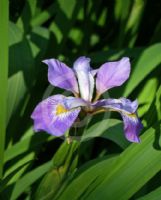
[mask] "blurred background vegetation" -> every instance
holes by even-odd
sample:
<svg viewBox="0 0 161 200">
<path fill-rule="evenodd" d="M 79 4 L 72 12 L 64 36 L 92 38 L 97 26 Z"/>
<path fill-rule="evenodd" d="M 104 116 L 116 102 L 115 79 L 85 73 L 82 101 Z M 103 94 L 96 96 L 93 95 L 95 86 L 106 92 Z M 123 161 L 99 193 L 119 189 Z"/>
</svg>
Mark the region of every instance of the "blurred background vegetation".
<svg viewBox="0 0 161 200">
<path fill-rule="evenodd" d="M 9 23 L 1 18 L 1 29 L 9 27 L 8 40 L 5 34 L 0 34 L 2 43 L 1 50 L 9 41 L 9 52 L 8 59 L 9 65 L 8 70 L 7 113 L 2 112 L 1 117 L 6 119 L 6 132 L 1 133 L 1 138 L 5 135 L 5 149 L 1 148 L 1 155 L 5 161 L 0 164 L 3 169 L 3 175 L 0 185 L 0 199 L 11 200 L 17 199 L 58 200 L 96 199 L 125 200 L 129 199 L 150 200 L 161 200 L 161 143 L 160 139 L 161 99 L 161 2 L 156 0 L 61 0 L 9 0 Z M 48 58 L 57 58 L 71 66 L 74 60 L 82 54 L 91 58 L 91 66 L 98 68 L 102 63 L 112 60 L 117 60 L 124 56 L 129 56 L 132 66 L 130 79 L 122 87 L 114 89 L 104 96 L 116 98 L 123 96 L 133 100 L 137 98 L 139 102 L 138 113 L 144 125 L 141 144 L 131 144 L 126 141 L 123 136 L 122 124 L 119 115 L 112 115 L 109 120 L 107 116 L 104 120 L 100 114 L 92 119 L 83 132 L 88 139 L 78 143 L 74 142 L 69 146 L 62 139 L 53 137 L 45 133 L 34 133 L 32 129 L 32 123 L 30 116 L 36 104 L 41 101 L 49 85 L 47 78 L 47 68 L 41 61 Z M 7 12 L 7 1 L 1 0 L 5 3 L 1 5 L 0 11 Z M 3 56 L 1 56 L 1 73 L 7 64 L 3 64 Z M 52 93 L 56 94 L 64 91 L 54 88 Z M 99 123 L 103 123 L 100 129 L 93 135 Z M 5 83 L 1 81 L 1 86 L 5 89 Z M 3 147 L 4 139 L 1 139 L 1 146 Z M 1 123 L 1 130 L 5 127 Z M 4 98 L 3 92 L 0 99 Z M 1 77 L 6 75 L 2 73 Z"/>
</svg>

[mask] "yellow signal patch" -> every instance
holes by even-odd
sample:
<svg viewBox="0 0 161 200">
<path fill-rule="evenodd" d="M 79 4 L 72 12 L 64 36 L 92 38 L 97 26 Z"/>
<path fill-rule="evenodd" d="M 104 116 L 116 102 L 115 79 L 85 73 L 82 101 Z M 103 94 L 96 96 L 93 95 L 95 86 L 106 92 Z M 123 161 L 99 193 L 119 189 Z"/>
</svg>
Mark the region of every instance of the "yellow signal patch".
<svg viewBox="0 0 161 200">
<path fill-rule="evenodd" d="M 58 105 L 56 109 L 56 115 L 57 115 L 68 112 L 68 111 L 63 105 L 59 104 Z"/>
</svg>

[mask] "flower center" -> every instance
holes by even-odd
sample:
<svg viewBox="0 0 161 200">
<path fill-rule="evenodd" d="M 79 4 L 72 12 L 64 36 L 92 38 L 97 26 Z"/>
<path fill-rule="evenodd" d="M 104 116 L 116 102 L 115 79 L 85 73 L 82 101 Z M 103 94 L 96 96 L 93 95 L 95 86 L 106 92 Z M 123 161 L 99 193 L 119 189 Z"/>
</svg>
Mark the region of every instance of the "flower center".
<svg viewBox="0 0 161 200">
<path fill-rule="evenodd" d="M 68 111 L 63 105 L 59 104 L 58 105 L 56 109 L 56 115 L 57 115 L 68 112 Z"/>
</svg>

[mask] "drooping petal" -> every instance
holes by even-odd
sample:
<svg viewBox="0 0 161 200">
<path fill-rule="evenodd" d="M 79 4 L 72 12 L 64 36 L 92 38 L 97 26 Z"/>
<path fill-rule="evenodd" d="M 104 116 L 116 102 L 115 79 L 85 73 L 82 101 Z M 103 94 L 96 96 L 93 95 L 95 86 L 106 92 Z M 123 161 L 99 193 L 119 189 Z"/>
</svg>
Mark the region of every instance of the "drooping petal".
<svg viewBox="0 0 161 200">
<path fill-rule="evenodd" d="M 124 98 L 116 99 L 108 98 L 110 99 L 103 99 L 96 102 L 92 104 L 94 108 L 96 108 L 105 107 L 106 109 L 118 111 L 127 113 L 128 114 L 135 113 L 138 107 L 138 103 L 137 100 L 133 101 L 133 102 L 128 99 Z"/>
<path fill-rule="evenodd" d="M 44 60 L 43 62 L 48 65 L 48 79 L 51 84 L 57 87 L 59 87 L 73 92 L 74 93 L 78 93 L 78 86 L 76 78 L 74 73 L 72 69 L 67 66 L 67 65 L 63 63 L 58 60 L 54 59 L 47 59 L 49 60 Z"/>
<path fill-rule="evenodd" d="M 78 115 L 80 111 L 80 107 L 77 107 L 81 104 L 77 105 L 73 106 L 73 108 L 69 107 L 70 105 L 67 100 L 72 98 L 77 100 L 77 98 L 71 97 L 66 97 L 62 95 L 54 95 L 44 100 L 37 105 L 31 116 L 31 117 L 34 121 L 34 129 L 36 132 L 39 131 L 45 131 L 52 135 L 59 136 L 63 135 L 72 125 L 78 116 Z"/>
<path fill-rule="evenodd" d="M 121 114 L 123 119 L 124 124 L 124 128 L 125 136 L 127 139 L 128 140 L 132 142 L 140 142 L 139 135 L 140 131 L 142 130 L 143 126 L 140 120 L 137 115 L 137 113 L 129 114 L 131 115 L 123 114 L 123 113 Z"/>
<path fill-rule="evenodd" d="M 116 111 L 120 113 L 123 119 L 124 125 L 124 129 L 126 139 L 132 142 L 138 142 L 140 141 L 139 136 L 139 134 L 142 128 L 143 127 L 141 122 L 137 115 L 137 109 L 138 105 L 137 100 L 136 100 L 132 102 L 128 99 L 122 98 L 118 99 L 106 99 L 98 101 L 92 105 L 96 109 L 102 108 L 109 111 Z"/>
<path fill-rule="evenodd" d="M 102 65 L 98 70 L 96 80 L 96 84 L 97 94 L 101 94 L 105 92 L 107 90 L 114 87 L 122 85 L 128 78 L 130 73 L 130 65 L 129 58 L 125 57 L 120 60 L 115 62 L 108 62 Z"/>
<path fill-rule="evenodd" d="M 90 58 L 83 57 L 79 57 L 74 63 L 74 67 L 73 67 L 77 77 L 79 86 L 80 92 L 82 98 L 87 101 L 91 101 L 93 95 L 94 85 L 94 76 L 96 73 L 96 72 L 92 70 L 89 63 L 90 63 Z"/>
</svg>

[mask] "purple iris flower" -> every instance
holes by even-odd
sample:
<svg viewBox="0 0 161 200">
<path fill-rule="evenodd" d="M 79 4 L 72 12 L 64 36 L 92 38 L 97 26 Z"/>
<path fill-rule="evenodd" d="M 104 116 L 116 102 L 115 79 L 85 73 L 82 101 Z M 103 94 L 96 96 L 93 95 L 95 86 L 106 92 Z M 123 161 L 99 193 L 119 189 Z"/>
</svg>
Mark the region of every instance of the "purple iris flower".
<svg viewBox="0 0 161 200">
<path fill-rule="evenodd" d="M 139 133 L 142 129 L 142 125 L 140 120 L 137 115 L 137 110 L 138 104 L 137 100 L 133 101 L 133 102 L 128 99 L 124 98 L 114 99 L 103 99 L 99 100 L 99 97 L 105 92 L 110 89 L 121 85 L 129 78 L 130 70 L 130 65 L 129 58 L 125 57 L 118 61 L 104 63 L 98 70 L 93 70 L 90 65 L 90 58 L 84 57 L 80 57 L 73 63 L 73 69 L 70 68 L 65 64 L 56 59 L 52 59 L 44 60 L 43 62 L 48 65 L 48 79 L 50 83 L 54 86 L 70 91 L 74 94 L 74 97 L 67 97 L 63 95 L 54 95 L 44 100 L 37 105 L 31 116 L 34 121 L 34 130 L 38 131 L 42 130 L 47 132 L 52 135 L 59 136 L 63 135 L 72 125 L 76 120 L 81 110 L 85 111 L 87 113 L 95 113 L 103 111 L 116 111 L 120 113 L 122 117 L 124 124 L 124 128 L 125 136 L 129 141 L 134 142 L 140 142 Z M 95 88 L 96 90 L 96 94 L 95 99 L 93 96 Z"/>
</svg>

